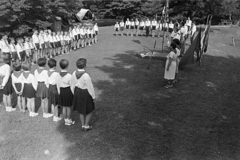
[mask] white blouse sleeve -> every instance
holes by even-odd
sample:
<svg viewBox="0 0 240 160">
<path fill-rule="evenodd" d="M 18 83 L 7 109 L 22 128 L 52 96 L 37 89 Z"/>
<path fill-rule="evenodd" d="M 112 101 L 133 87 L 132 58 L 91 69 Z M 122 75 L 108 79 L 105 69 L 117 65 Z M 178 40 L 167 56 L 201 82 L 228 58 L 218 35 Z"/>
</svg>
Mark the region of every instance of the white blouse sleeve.
<svg viewBox="0 0 240 160">
<path fill-rule="evenodd" d="M 30 82 L 31 82 L 34 89 L 37 90 L 37 86 L 38 84 L 34 76 L 35 75 L 30 74 Z"/>
<path fill-rule="evenodd" d="M 94 99 L 95 99 L 95 95 L 94 88 L 90 77 L 87 73 L 85 77 L 85 78 L 87 86 L 87 89 L 89 93 L 92 97 Z"/>
<path fill-rule="evenodd" d="M 77 80 L 75 74 L 76 71 L 75 70 L 71 76 L 70 85 L 70 87 L 73 94 L 74 94 L 75 84 L 76 86 Z"/>
<path fill-rule="evenodd" d="M 5 72 L 4 70 L 4 76 L 2 84 L 3 88 L 4 87 L 8 81 L 10 77 L 10 71 L 11 73 L 10 66 L 8 65 L 5 67 L 4 68 Z"/>
</svg>

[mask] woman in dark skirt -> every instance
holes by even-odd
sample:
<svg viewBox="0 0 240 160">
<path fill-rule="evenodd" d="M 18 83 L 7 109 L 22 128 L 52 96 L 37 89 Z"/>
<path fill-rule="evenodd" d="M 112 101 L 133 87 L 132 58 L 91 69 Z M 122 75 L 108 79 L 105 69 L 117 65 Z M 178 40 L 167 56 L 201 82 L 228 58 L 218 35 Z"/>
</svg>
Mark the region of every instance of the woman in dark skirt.
<svg viewBox="0 0 240 160">
<path fill-rule="evenodd" d="M 82 130 L 83 130 L 87 131 L 92 129 L 92 126 L 89 125 L 89 123 L 91 119 L 93 110 L 95 109 L 94 101 L 95 97 L 95 94 L 92 82 L 90 76 L 86 73 L 84 69 L 86 66 L 86 59 L 82 58 L 80 58 L 76 63 L 78 70 L 74 72 L 71 79 L 71 83 L 72 87 L 74 90 L 73 107 L 80 115 L 80 119 L 82 126 Z"/>
<path fill-rule="evenodd" d="M 0 58 L 3 58 L 3 63 L 1 60 L 0 65 L 0 78 L 1 80 L 0 89 L 3 89 L 3 102 L 5 106 L 7 112 L 15 111 L 16 109 L 17 108 L 12 108 L 11 100 L 12 90 L 13 92 L 12 87 L 11 74 L 10 61 L 10 57 L 7 53 Z"/>
<path fill-rule="evenodd" d="M 73 97 L 73 91 L 72 91 L 70 86 L 71 80 L 71 74 L 67 72 L 67 70 L 69 63 L 66 59 L 62 59 L 59 64 L 61 69 L 61 71 L 57 77 L 57 81 L 56 83 L 58 91 L 59 96 L 58 101 L 58 105 L 63 107 L 63 115 L 65 123 L 65 125 L 69 126 L 75 123 L 71 118 L 72 109 Z"/>
</svg>

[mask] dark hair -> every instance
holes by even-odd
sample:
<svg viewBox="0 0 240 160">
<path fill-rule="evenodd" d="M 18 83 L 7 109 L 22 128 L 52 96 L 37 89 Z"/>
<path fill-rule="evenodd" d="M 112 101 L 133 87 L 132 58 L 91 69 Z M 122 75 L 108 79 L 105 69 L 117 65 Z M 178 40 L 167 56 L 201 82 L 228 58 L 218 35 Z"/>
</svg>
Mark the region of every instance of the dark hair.
<svg viewBox="0 0 240 160">
<path fill-rule="evenodd" d="M 56 60 L 51 58 L 51 59 L 48 60 L 48 64 L 49 68 L 53 68 L 56 67 L 57 61 Z"/>
<path fill-rule="evenodd" d="M 21 63 L 17 62 L 14 62 L 13 65 L 13 70 L 16 71 L 20 71 L 22 67 L 21 68 Z"/>
<path fill-rule="evenodd" d="M 170 46 L 174 49 L 176 49 L 176 47 L 177 47 L 175 42 L 172 42 Z"/>
<path fill-rule="evenodd" d="M 46 64 L 46 60 L 47 62 L 46 58 L 39 58 L 37 62 L 38 66 L 40 67 L 44 67 Z"/>
<path fill-rule="evenodd" d="M 76 65 L 78 69 L 82 69 L 86 67 L 87 60 L 85 58 L 81 58 L 77 60 Z"/>
<path fill-rule="evenodd" d="M 61 69 L 66 69 L 68 67 L 69 63 L 69 61 L 65 59 L 62 59 L 59 63 Z"/>
<path fill-rule="evenodd" d="M 28 62 L 24 62 L 24 64 L 23 62 L 21 66 L 24 71 L 30 71 L 30 67 L 31 68 L 29 63 Z"/>
<path fill-rule="evenodd" d="M 180 46 L 180 41 L 177 39 L 173 39 L 173 41 L 175 44 Z"/>
</svg>

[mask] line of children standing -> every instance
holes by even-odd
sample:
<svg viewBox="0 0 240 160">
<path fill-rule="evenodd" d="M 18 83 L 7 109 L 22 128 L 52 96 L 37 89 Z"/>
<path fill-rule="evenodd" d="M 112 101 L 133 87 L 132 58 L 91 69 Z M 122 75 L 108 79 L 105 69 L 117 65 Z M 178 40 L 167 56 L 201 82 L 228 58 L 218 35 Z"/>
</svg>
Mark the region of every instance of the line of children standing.
<svg viewBox="0 0 240 160">
<path fill-rule="evenodd" d="M 2 53 L 10 54 L 11 60 L 13 62 L 19 61 L 21 62 L 28 61 L 28 63 L 32 63 L 37 61 L 38 59 L 43 57 L 47 58 L 51 58 L 58 55 L 69 54 L 73 50 L 86 47 L 87 45 L 90 46 L 98 42 L 98 34 L 99 30 L 96 22 L 93 26 L 84 26 L 79 24 L 73 27 L 74 28 L 70 27 L 68 31 L 63 32 L 63 31 L 57 33 L 53 32 L 49 29 L 41 30 L 34 30 L 32 36 L 30 37 L 25 36 L 24 38 L 20 37 L 16 39 L 12 37 L 8 39 L 8 35 L 4 35 L 0 43 L 0 49 Z M 33 57 L 34 55 L 35 53 L 35 57 Z"/>
<path fill-rule="evenodd" d="M 95 108 L 94 103 L 95 95 L 93 85 L 90 76 L 86 73 L 84 69 L 86 66 L 87 61 L 83 57 L 76 61 L 77 70 L 71 74 L 67 71 L 69 64 L 68 60 L 63 59 L 58 63 L 61 69 L 60 73 L 56 71 L 57 61 L 53 59 L 39 58 L 37 62 L 39 67 L 34 71 L 34 74 L 31 73 L 31 65 L 26 61 L 22 63 L 16 62 L 13 63 L 13 73 L 11 74 L 9 62 L 7 58 L 5 58 L 4 63 L 0 68 L 0 74 L 3 80 L 0 86 L 3 90 L 3 99 L 5 107 L 7 112 L 15 111 L 16 109 L 11 106 L 11 96 L 14 91 L 17 96 L 17 105 L 19 108 L 20 112 L 26 112 L 26 108 L 28 109 L 30 117 L 34 117 L 38 115 L 35 108 L 35 97 L 41 98 L 41 105 L 43 112 L 43 118 L 48 118 L 53 117 L 53 121 L 57 122 L 61 120 L 60 113 L 60 105 L 62 108 L 62 112 L 65 124 L 65 125 L 69 126 L 75 123 L 71 118 L 72 111 L 75 110 L 80 114 L 80 119 L 82 126 L 82 130 L 87 131 L 92 129 L 92 126 L 89 125 L 92 115 L 92 113 Z M 46 64 L 48 64 L 49 70 L 46 70 Z"/>
<path fill-rule="evenodd" d="M 150 33 L 152 37 L 160 37 L 161 34 L 164 30 L 167 34 L 169 31 L 170 35 L 174 28 L 174 24 L 171 20 L 168 24 L 166 21 L 158 21 L 154 18 L 151 20 L 148 19 L 144 21 L 143 19 L 139 21 L 138 19 L 133 20 L 132 18 L 131 21 L 128 18 L 125 23 L 123 20 L 120 22 L 116 22 L 115 26 L 114 24 L 114 28 L 115 32 L 114 35 L 119 35 L 123 36 L 123 34 L 130 36 L 136 35 L 137 36 L 144 36 L 142 35 L 150 36 Z"/>
</svg>

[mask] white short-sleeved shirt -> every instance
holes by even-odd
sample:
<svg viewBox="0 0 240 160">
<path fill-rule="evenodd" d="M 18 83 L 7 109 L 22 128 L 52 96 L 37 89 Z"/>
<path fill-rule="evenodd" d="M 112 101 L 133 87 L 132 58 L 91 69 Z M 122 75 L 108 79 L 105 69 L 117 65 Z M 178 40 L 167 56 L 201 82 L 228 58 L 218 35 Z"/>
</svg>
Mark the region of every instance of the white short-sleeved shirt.
<svg viewBox="0 0 240 160">
<path fill-rule="evenodd" d="M 32 48 L 31 47 L 29 43 L 30 42 L 25 42 L 24 45 L 24 50 L 28 50 Z"/>
<path fill-rule="evenodd" d="M 124 27 L 124 22 L 120 22 L 120 27 Z"/>
<path fill-rule="evenodd" d="M 192 23 L 192 21 L 191 20 L 187 20 L 186 23 L 187 26 L 191 27 Z"/>
<path fill-rule="evenodd" d="M 15 74 L 13 74 L 16 72 L 15 70 L 14 73 L 12 73 L 11 77 L 12 79 L 12 83 L 23 83 L 23 76 L 21 72 L 19 71 L 18 73 L 21 75 L 19 77 L 15 76 Z"/>
<path fill-rule="evenodd" d="M 184 37 L 187 33 L 187 30 L 185 26 L 183 27 L 181 27 L 180 32 Z"/>
<path fill-rule="evenodd" d="M 145 24 L 146 26 L 150 26 L 151 24 L 151 22 L 150 21 L 146 21 Z"/>
<path fill-rule="evenodd" d="M 49 42 L 53 43 L 54 41 L 53 42 L 53 37 L 50 33 L 48 36 Z"/>
<path fill-rule="evenodd" d="M 70 73 L 66 73 L 68 72 L 66 70 L 62 70 L 56 78 L 57 78 L 57 79 L 56 83 L 59 94 L 60 94 L 60 88 L 64 88 L 71 87 L 71 77 L 72 77 Z M 62 75 L 61 77 L 61 72 L 67 74 L 63 76 Z M 73 90 L 72 91 L 73 93 Z"/>
<path fill-rule="evenodd" d="M 23 45 L 22 47 L 19 43 L 17 43 L 16 48 L 16 50 L 18 53 L 24 51 Z"/>
<path fill-rule="evenodd" d="M 96 25 L 94 25 L 94 31 L 99 31 L 98 26 Z"/>
<path fill-rule="evenodd" d="M 145 26 L 145 23 L 144 22 L 140 22 L 140 26 L 143 27 Z"/>
<path fill-rule="evenodd" d="M 135 25 L 137 26 L 141 23 L 139 21 L 135 21 Z"/>
<path fill-rule="evenodd" d="M 14 44 L 10 44 L 9 46 L 10 48 L 11 53 L 12 52 L 16 52 L 16 45 Z"/>
<path fill-rule="evenodd" d="M 169 23 L 169 28 L 173 29 L 174 28 L 174 24 L 173 23 Z"/>
<path fill-rule="evenodd" d="M 135 26 L 135 22 L 133 21 L 131 22 L 130 23 L 131 26 Z"/>
<path fill-rule="evenodd" d="M 7 53 L 11 51 L 10 50 L 8 42 L 3 40 L 0 40 L 0 48 L 2 51 Z"/>
<path fill-rule="evenodd" d="M 119 28 L 120 27 L 119 24 L 115 24 L 114 28 Z"/>
<path fill-rule="evenodd" d="M 45 42 L 49 42 L 49 38 L 48 34 L 44 34 L 44 40 Z"/>
<path fill-rule="evenodd" d="M 39 42 L 40 44 L 44 44 L 45 41 L 43 36 L 42 35 L 38 35 L 40 36 L 37 38 L 39 38 Z"/>
<path fill-rule="evenodd" d="M 30 73 L 28 72 L 30 71 L 24 71 L 25 73 L 29 73 L 29 75 L 28 76 L 26 79 L 22 74 L 23 80 L 24 85 L 25 83 L 28 84 L 32 84 L 33 87 L 36 91 L 37 89 L 37 85 L 38 85 L 36 80 L 33 74 Z"/>
<path fill-rule="evenodd" d="M 51 68 L 48 72 L 48 76 L 49 74 L 48 79 L 48 83 L 51 85 L 56 85 L 56 82 L 59 75 L 59 73 L 52 69 Z"/>
<path fill-rule="evenodd" d="M 35 34 L 32 35 L 33 42 L 34 44 L 39 43 L 41 43 L 39 41 L 39 37 Z"/>
<path fill-rule="evenodd" d="M 195 24 L 193 24 L 191 32 L 191 36 L 192 35 L 196 32 L 197 29 Z"/>
<path fill-rule="evenodd" d="M 126 21 L 125 24 L 126 25 L 130 25 L 132 23 L 130 21 Z"/>
<path fill-rule="evenodd" d="M 48 75 L 48 71 L 44 69 L 40 71 L 39 72 L 37 68 L 34 72 L 34 76 L 37 82 L 44 82 L 47 88 L 48 86 L 48 77 L 49 79 Z"/>
<path fill-rule="evenodd" d="M 152 26 L 156 26 L 157 25 L 157 21 L 153 21 L 151 22 Z"/>
</svg>

